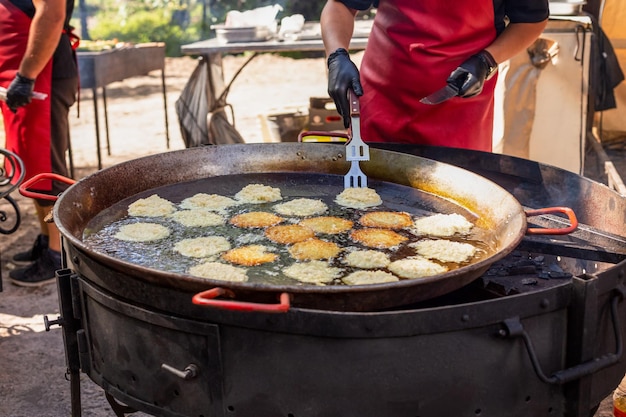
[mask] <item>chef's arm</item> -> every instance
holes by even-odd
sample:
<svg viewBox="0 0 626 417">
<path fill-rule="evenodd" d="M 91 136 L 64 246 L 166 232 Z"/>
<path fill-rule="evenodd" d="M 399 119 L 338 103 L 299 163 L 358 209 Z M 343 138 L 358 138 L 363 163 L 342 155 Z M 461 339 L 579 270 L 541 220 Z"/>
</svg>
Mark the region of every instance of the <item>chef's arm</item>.
<svg viewBox="0 0 626 417">
<path fill-rule="evenodd" d="M 354 28 L 354 19 L 358 10 L 348 8 L 341 2 L 337 0 L 328 0 L 322 11 L 320 19 L 322 37 L 327 56 L 340 48 L 348 49 Z"/>
<path fill-rule="evenodd" d="M 501 63 L 511 58 L 531 45 L 543 32 L 548 22 L 547 18 L 546 20 L 536 23 L 511 23 L 506 28 L 496 39 L 491 45 L 485 48 L 492 56 L 497 63 Z"/>
<path fill-rule="evenodd" d="M 333 100 L 338 112 L 343 118 L 344 127 L 348 127 L 350 123 L 350 109 L 348 99 L 348 90 L 352 89 L 358 97 L 363 94 L 359 72 L 355 64 L 351 61 L 348 50 L 354 27 L 354 18 L 357 12 L 356 10 L 349 8 L 339 1 L 335 0 L 328 0 L 322 12 L 320 20 L 322 36 L 327 56 L 328 74 L 328 94 Z"/>
<path fill-rule="evenodd" d="M 53 55 L 62 34 L 66 11 L 65 0 L 34 0 L 35 12 L 30 28 L 26 50 L 18 70 L 19 74 L 24 77 L 34 80 L 46 65 Z"/>
<path fill-rule="evenodd" d="M 35 11 L 29 30 L 26 49 L 16 74 L 9 87 L 6 94 L 6 104 L 12 112 L 16 113 L 18 109 L 30 103 L 36 79 L 52 57 L 61 37 L 66 11 L 65 0 L 33 0 Z"/>
</svg>

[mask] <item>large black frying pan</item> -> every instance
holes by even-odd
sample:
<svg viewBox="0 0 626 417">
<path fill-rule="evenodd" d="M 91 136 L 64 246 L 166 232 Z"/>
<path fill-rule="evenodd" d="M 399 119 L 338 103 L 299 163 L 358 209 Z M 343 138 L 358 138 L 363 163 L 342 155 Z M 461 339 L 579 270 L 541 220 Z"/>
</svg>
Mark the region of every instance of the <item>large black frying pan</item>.
<svg viewBox="0 0 626 417">
<path fill-rule="evenodd" d="M 196 304 L 235 310 L 270 311 L 287 311 L 291 306 L 344 311 L 371 311 L 410 304 L 448 293 L 469 283 L 484 273 L 491 264 L 505 256 L 515 248 L 526 233 L 537 233 L 527 229 L 526 215 L 537 214 L 525 212 L 517 200 L 502 188 L 487 179 L 457 167 L 420 157 L 383 150 L 371 149 L 371 161 L 361 163 L 371 185 L 393 209 L 414 213 L 418 210 L 465 213 L 474 217 L 476 226 L 486 231 L 485 238 L 492 249 L 489 255 L 469 265 L 428 278 L 370 285 L 350 286 L 336 285 L 322 286 L 255 282 L 233 283 L 165 271 L 124 261 L 95 250 L 84 241 L 86 229 L 97 215 L 125 200 L 148 195 L 156 188 L 168 190 L 170 199 L 189 197 L 197 192 L 233 195 L 244 185 L 257 178 L 259 182 L 269 181 L 280 187 L 286 197 L 326 197 L 332 200 L 343 188 L 343 177 L 350 165 L 344 158 L 344 147 L 336 144 L 302 143 L 277 143 L 273 144 L 244 144 L 194 148 L 148 156 L 122 163 L 95 173 L 75 183 L 59 197 L 54 209 L 54 220 L 60 231 L 66 248 L 128 277 L 128 286 L 137 280 L 143 285 L 156 285 L 189 292 Z M 539 228 L 538 233 L 568 233 L 577 227 L 575 217 L 569 212 L 571 227 L 557 230 Z M 21 188 L 22 194 L 29 195 L 28 187 L 34 182 L 28 180 Z"/>
</svg>

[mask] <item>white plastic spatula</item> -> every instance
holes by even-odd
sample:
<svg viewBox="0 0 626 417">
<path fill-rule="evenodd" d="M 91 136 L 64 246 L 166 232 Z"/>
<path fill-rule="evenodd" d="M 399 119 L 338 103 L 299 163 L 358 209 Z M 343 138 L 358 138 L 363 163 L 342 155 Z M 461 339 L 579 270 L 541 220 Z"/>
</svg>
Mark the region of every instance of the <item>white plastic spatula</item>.
<svg viewBox="0 0 626 417">
<path fill-rule="evenodd" d="M 350 139 L 346 144 L 346 160 L 351 161 L 351 165 L 350 169 L 344 178 L 344 188 L 363 188 L 367 187 L 367 177 L 360 168 L 360 161 L 369 161 L 370 157 L 369 152 L 369 146 L 362 141 L 360 130 L 360 109 L 358 97 L 353 90 L 349 90 L 348 95 L 350 106 L 351 130 Z"/>
</svg>

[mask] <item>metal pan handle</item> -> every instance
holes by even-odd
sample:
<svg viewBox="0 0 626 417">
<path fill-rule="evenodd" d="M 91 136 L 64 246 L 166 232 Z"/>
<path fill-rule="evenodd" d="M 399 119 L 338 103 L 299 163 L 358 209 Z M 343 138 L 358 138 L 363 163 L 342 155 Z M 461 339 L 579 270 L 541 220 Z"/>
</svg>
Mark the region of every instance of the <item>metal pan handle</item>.
<svg viewBox="0 0 626 417">
<path fill-rule="evenodd" d="M 66 183 L 72 185 L 77 181 L 57 174 L 49 173 L 42 173 L 34 176 L 20 185 L 19 190 L 20 194 L 26 197 L 37 199 L 41 199 L 55 201 L 58 199 L 58 196 L 54 195 L 45 194 L 33 191 L 28 190 L 29 187 L 38 182 L 47 180 L 54 181 L 54 180 Z"/>
<path fill-rule="evenodd" d="M 567 207 L 551 207 L 532 210 L 526 210 L 525 213 L 527 217 L 558 213 L 565 214 L 569 218 L 570 226 L 568 227 L 553 229 L 555 228 L 528 228 L 526 233 L 530 235 L 565 235 L 574 232 L 578 226 L 578 221 L 572 209 Z"/>
<path fill-rule="evenodd" d="M 192 297 L 192 303 L 197 305 L 223 309 L 231 311 L 255 312 L 276 313 L 286 313 L 290 308 L 290 295 L 287 293 L 280 293 L 280 302 L 277 304 L 262 304 L 250 302 L 244 302 L 233 300 L 216 299 L 218 297 L 224 295 L 234 298 L 235 294 L 230 290 L 220 287 L 216 287 L 212 289 L 198 293 Z"/>
</svg>

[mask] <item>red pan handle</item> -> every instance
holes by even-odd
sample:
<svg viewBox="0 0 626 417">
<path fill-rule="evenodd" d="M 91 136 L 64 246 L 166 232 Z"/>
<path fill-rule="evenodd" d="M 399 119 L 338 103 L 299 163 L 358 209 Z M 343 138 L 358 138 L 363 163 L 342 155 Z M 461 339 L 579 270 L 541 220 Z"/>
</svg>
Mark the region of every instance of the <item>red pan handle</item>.
<svg viewBox="0 0 626 417">
<path fill-rule="evenodd" d="M 201 292 L 193 296 L 192 303 L 198 305 L 234 311 L 254 312 L 277 313 L 286 313 L 290 308 L 290 295 L 287 293 L 280 293 L 280 302 L 277 304 L 262 304 L 250 302 L 244 302 L 232 300 L 217 299 L 217 297 L 224 295 L 231 297 L 235 296 L 233 292 L 227 289 L 219 287 Z"/>
<path fill-rule="evenodd" d="M 571 226 L 557 229 L 549 228 L 528 228 L 526 233 L 532 235 L 537 235 L 541 234 L 546 235 L 563 235 L 571 233 L 577 229 L 578 225 L 578 221 L 572 209 L 567 207 L 551 207 L 532 210 L 526 210 L 525 213 L 527 217 L 536 216 L 546 214 L 561 213 L 567 215 Z"/>
<path fill-rule="evenodd" d="M 57 174 L 51 173 L 42 173 L 34 176 L 28 180 L 23 182 L 20 186 L 19 191 L 23 196 L 36 199 L 41 199 L 55 201 L 58 199 L 58 196 L 54 195 L 45 194 L 33 191 L 28 190 L 29 187 L 38 182 L 46 180 L 57 181 L 72 185 L 77 181 Z"/>
</svg>

